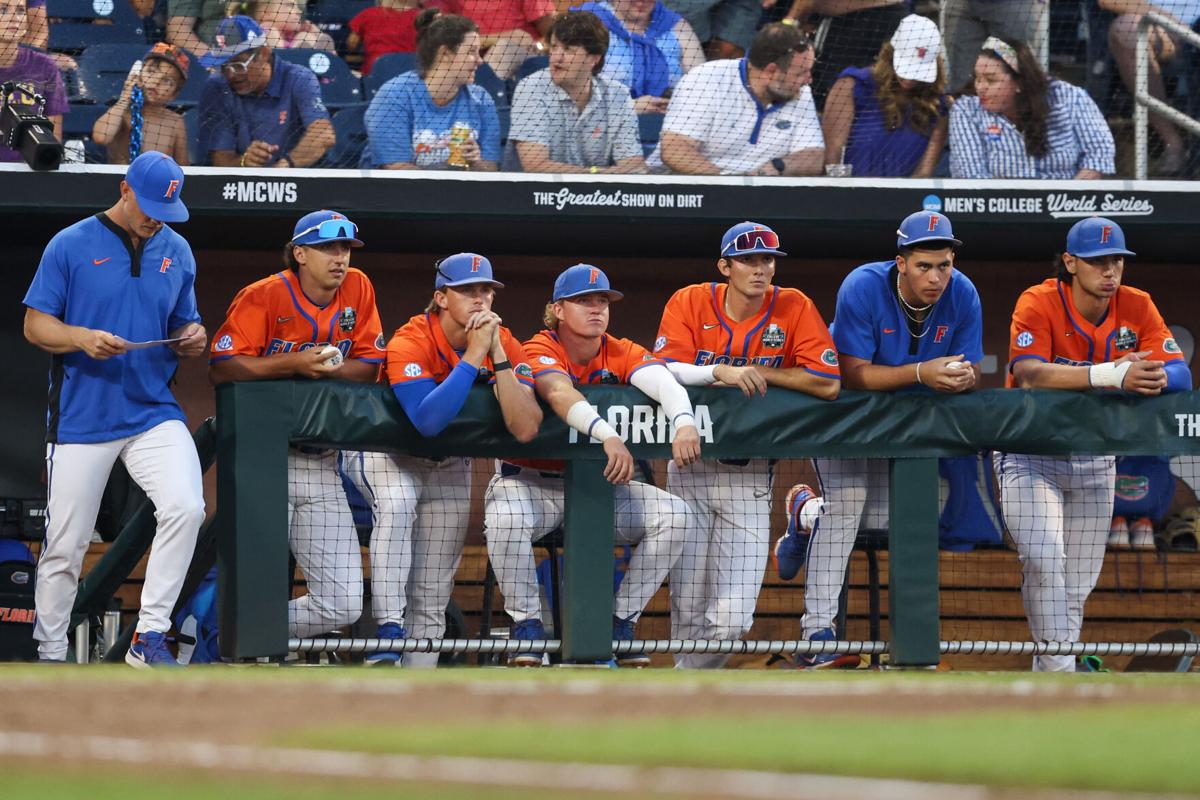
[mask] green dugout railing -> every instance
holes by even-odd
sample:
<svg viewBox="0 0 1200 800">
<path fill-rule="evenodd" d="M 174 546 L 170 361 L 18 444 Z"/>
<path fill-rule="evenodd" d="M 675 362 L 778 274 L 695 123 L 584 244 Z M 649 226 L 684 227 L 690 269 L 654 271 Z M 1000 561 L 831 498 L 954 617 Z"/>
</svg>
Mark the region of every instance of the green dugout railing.
<svg viewBox="0 0 1200 800">
<path fill-rule="evenodd" d="M 412 427 L 387 387 L 336 382 L 273 381 L 227 384 L 218 388 L 219 611 L 222 655 L 236 659 L 284 655 L 288 646 L 286 599 L 289 595 L 287 508 L 287 451 L 289 444 L 392 451 L 423 456 L 532 457 L 568 459 L 565 482 L 563 658 L 590 662 L 611 657 L 613 492 L 602 476 L 603 454 L 600 444 L 582 441 L 549 411 L 535 441 L 521 446 L 508 435 L 490 390 L 474 388 L 461 413 L 439 436 L 426 440 Z M 898 666 L 932 665 L 939 661 L 936 458 L 992 449 L 1042 455 L 1200 454 L 1200 393 L 1190 392 L 1151 398 L 1048 391 L 991 390 L 956 396 L 847 392 L 832 403 L 778 388 L 752 400 L 729 388 L 689 389 L 696 410 L 705 458 L 891 458 L 889 602 L 891 664 Z M 668 427 L 656 404 L 630 387 L 588 386 L 580 390 L 622 432 L 636 458 L 669 458 Z"/>
</svg>

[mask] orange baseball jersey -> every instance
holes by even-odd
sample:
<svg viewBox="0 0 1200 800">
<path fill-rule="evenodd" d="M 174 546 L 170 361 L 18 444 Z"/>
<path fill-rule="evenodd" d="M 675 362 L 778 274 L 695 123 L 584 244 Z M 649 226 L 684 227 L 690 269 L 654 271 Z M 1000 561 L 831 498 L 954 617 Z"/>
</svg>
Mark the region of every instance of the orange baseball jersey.
<svg viewBox="0 0 1200 800">
<path fill-rule="evenodd" d="M 363 272 L 351 267 L 333 299 L 322 308 L 307 298 L 301 289 L 298 276 L 292 270 L 285 270 L 250 284 L 238 292 L 230 306 L 224 322 L 213 338 L 210 363 L 238 356 L 271 356 L 332 344 L 340 349 L 344 357 L 375 363 L 383 363 L 386 348 L 371 282 Z"/>
<path fill-rule="evenodd" d="M 586 364 L 575 364 L 570 358 L 555 332 L 543 329 L 525 343 L 525 350 L 531 359 L 534 377 L 553 372 L 565 374 L 578 384 L 627 384 L 638 369 L 653 364 L 664 364 L 662 360 L 649 353 L 644 347 L 628 339 L 602 336 L 599 353 Z"/>
<path fill-rule="evenodd" d="M 771 287 L 760 313 L 740 323 L 729 320 L 723 311 L 727 284 L 712 282 L 688 286 L 677 291 L 666 304 L 655 344 L 654 353 L 666 360 L 693 363 L 697 365 L 724 364 L 739 366 L 758 364 L 778 368 L 801 367 L 814 374 L 840 380 L 838 356 L 829 329 L 812 301 L 800 291 L 792 288 Z"/>
<path fill-rule="evenodd" d="M 1018 300 L 1013 313 L 1010 331 L 1010 355 L 1007 386 L 1013 386 L 1012 365 L 1021 359 L 1033 358 L 1041 361 L 1069 365 L 1089 365 L 1113 361 L 1131 352 L 1150 351 L 1149 359 L 1167 362 L 1183 358 L 1182 353 L 1148 292 L 1122 285 L 1111 299 L 1108 312 L 1099 325 L 1093 325 L 1079 314 L 1075 308 L 1070 285 L 1051 278 L 1024 291 Z"/>
<path fill-rule="evenodd" d="M 447 339 L 436 314 L 427 313 L 414 316 L 394 333 L 387 347 L 386 381 L 392 385 L 430 379 L 440 384 L 446 379 L 461 359 Z M 534 382 L 530 363 L 522 346 L 506 327 L 501 327 L 499 333 L 502 346 L 518 380 L 532 389 Z M 495 379 L 492 360 L 489 355 L 479 370 L 478 380 L 494 383 Z"/>
</svg>

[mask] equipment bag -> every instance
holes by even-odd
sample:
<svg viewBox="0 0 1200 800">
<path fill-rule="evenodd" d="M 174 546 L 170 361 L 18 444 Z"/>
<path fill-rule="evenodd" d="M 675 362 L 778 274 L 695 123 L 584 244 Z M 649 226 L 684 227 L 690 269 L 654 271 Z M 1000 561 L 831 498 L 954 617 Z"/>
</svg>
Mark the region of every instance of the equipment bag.
<svg viewBox="0 0 1200 800">
<path fill-rule="evenodd" d="M 35 604 L 35 591 L 36 569 L 32 554 L 23 543 L 13 540 L 0 540 L 0 661 L 33 661 L 37 659 L 37 644 L 33 637 L 33 630 L 36 619 Z"/>
</svg>

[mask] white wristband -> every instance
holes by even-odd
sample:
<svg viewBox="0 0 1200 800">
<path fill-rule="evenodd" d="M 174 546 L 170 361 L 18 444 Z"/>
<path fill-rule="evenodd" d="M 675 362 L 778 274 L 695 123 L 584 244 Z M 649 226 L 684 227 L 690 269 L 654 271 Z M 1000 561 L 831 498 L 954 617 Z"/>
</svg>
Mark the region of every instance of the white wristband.
<svg viewBox="0 0 1200 800">
<path fill-rule="evenodd" d="M 599 416 L 593 407 L 584 400 L 580 400 L 570 407 L 566 416 L 565 420 L 568 425 L 586 436 L 590 436 L 602 442 L 618 434 L 608 423 Z"/>
<path fill-rule="evenodd" d="M 1131 367 L 1132 362 L 1127 361 L 1118 364 L 1111 362 L 1092 365 L 1089 369 L 1089 382 L 1093 388 L 1106 388 L 1121 389 L 1127 373 Z"/>
</svg>

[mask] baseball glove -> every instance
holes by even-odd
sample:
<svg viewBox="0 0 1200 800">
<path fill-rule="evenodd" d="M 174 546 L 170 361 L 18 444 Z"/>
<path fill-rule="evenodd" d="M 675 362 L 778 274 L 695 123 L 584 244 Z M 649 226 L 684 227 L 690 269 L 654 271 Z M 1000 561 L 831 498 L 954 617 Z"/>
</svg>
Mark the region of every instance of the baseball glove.
<svg viewBox="0 0 1200 800">
<path fill-rule="evenodd" d="M 1200 540 L 1200 507 L 1190 507 L 1183 510 L 1175 517 L 1169 521 L 1163 531 L 1162 536 L 1167 550 L 1186 551 L 1197 551 Z"/>
</svg>

